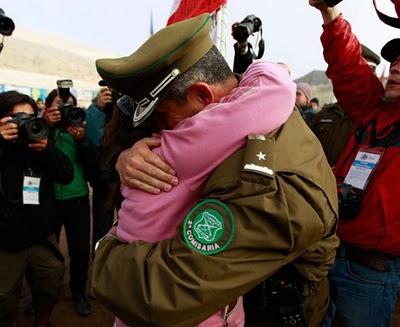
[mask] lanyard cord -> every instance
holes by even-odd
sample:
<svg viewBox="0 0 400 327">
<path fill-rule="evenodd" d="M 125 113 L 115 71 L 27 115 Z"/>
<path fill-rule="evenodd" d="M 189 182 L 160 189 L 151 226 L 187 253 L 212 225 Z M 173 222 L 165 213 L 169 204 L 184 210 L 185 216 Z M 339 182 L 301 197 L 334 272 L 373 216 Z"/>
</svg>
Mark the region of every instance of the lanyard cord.
<svg viewBox="0 0 400 327">
<path fill-rule="evenodd" d="M 376 120 L 375 119 L 367 126 L 358 128 L 355 132 L 356 145 L 360 145 L 364 141 L 366 136 L 365 134 L 369 126 L 371 126 L 370 134 L 370 139 L 368 143 L 369 147 L 375 147 L 379 146 L 385 148 L 385 149 L 392 146 L 396 145 L 400 140 L 400 121 L 388 126 L 384 129 L 383 134 L 388 130 L 393 129 L 389 134 L 380 139 L 377 138 Z M 344 161 L 342 163 L 341 167 L 348 161 L 353 152 L 354 147 L 348 154 Z M 337 178 L 344 179 L 344 176 L 337 176 Z"/>
</svg>

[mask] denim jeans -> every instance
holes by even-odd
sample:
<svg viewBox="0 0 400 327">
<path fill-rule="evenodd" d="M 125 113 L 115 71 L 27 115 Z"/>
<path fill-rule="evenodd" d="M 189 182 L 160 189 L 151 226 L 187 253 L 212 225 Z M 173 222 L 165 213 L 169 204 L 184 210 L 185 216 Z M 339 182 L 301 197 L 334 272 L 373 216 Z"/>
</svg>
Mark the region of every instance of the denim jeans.
<svg viewBox="0 0 400 327">
<path fill-rule="evenodd" d="M 389 327 L 392 313 L 394 310 L 400 286 L 400 258 L 396 258 L 386 261 L 390 268 L 390 272 L 381 272 L 356 263 L 345 258 L 345 249 L 342 245 L 338 251 L 338 255 L 334 264 L 329 274 L 331 289 L 331 300 L 327 314 L 321 326 L 326 327 L 334 326 L 347 327 Z"/>
</svg>

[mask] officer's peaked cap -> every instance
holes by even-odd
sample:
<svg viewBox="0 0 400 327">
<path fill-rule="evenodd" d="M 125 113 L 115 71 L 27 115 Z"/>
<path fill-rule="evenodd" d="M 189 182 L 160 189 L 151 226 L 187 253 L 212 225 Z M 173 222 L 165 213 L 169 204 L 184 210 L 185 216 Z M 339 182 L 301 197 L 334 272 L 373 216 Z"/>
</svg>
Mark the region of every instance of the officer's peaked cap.
<svg viewBox="0 0 400 327">
<path fill-rule="evenodd" d="M 362 50 L 362 55 L 366 60 L 368 62 L 373 64 L 377 66 L 378 65 L 380 64 L 381 60 L 380 56 L 378 55 L 366 46 L 362 44 L 361 46 Z"/>
<path fill-rule="evenodd" d="M 130 97 L 136 112 L 145 110 L 147 115 L 156 108 L 157 102 L 175 78 L 186 71 L 207 53 L 212 47 L 210 32 L 212 23 L 210 15 L 206 13 L 168 26 L 153 35 L 133 53 L 127 57 L 96 60 L 96 67 L 99 74 L 109 86 Z"/>
</svg>

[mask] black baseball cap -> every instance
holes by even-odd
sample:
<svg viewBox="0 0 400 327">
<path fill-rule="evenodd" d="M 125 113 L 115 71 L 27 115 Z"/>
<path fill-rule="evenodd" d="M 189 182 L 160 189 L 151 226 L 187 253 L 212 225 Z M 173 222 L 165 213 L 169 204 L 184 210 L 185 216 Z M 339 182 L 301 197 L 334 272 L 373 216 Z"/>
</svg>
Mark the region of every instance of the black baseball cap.
<svg viewBox="0 0 400 327">
<path fill-rule="evenodd" d="M 397 38 L 390 41 L 385 44 L 381 51 L 381 56 L 389 62 L 391 63 L 395 61 L 398 56 L 400 56 L 400 38 Z"/>
</svg>

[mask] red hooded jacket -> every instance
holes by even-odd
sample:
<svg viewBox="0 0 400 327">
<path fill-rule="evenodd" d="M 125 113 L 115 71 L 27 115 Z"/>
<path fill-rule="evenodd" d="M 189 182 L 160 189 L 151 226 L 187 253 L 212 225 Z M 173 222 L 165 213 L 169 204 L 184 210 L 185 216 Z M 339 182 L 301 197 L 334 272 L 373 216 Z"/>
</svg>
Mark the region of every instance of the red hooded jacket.
<svg viewBox="0 0 400 327">
<path fill-rule="evenodd" d="M 371 122 L 375 120 L 378 139 L 390 133 L 396 123 L 400 121 L 400 96 L 396 102 L 389 103 L 383 99 L 384 89 L 381 83 L 369 67 L 361 55 L 360 43 L 352 32 L 349 23 L 341 16 L 332 22 L 323 26 L 324 30 L 321 39 L 323 46 L 325 59 L 328 64 L 327 76 L 332 80 L 335 96 L 342 107 L 349 115 L 357 127 L 363 126 L 371 128 Z M 354 245 L 360 248 L 373 250 L 394 255 L 400 255 L 400 147 L 388 147 L 385 152 L 370 180 L 361 205 L 361 210 L 358 216 L 352 220 L 342 218 L 339 222 L 338 233 L 341 240 Z M 360 147 L 364 144 L 369 144 L 369 137 L 361 144 L 357 144 L 353 134 L 334 169 L 338 184 L 343 181 Z"/>
</svg>

